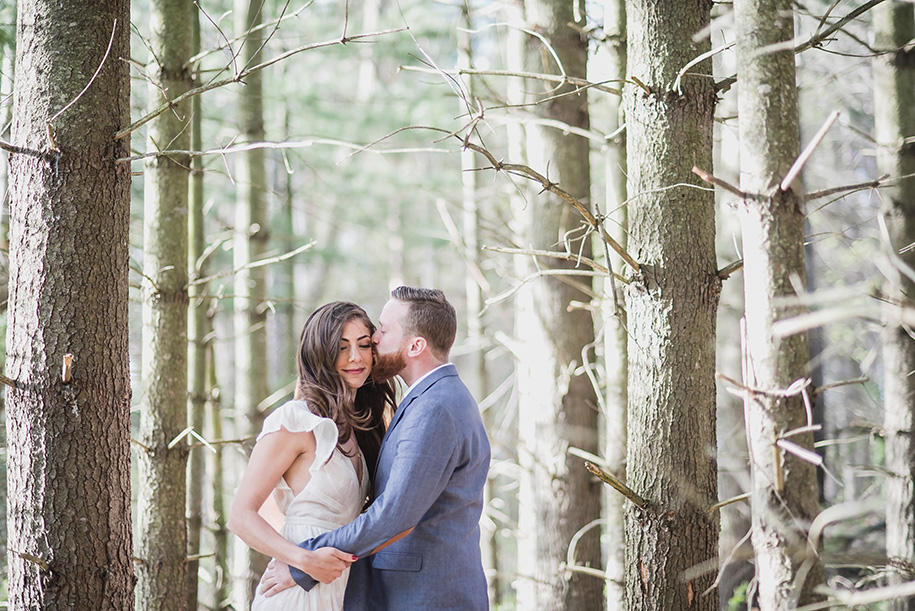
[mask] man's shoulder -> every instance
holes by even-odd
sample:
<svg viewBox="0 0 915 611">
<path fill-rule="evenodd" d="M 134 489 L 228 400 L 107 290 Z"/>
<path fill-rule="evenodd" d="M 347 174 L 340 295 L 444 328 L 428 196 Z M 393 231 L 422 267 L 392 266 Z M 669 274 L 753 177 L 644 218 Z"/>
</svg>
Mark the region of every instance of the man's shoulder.
<svg viewBox="0 0 915 611">
<path fill-rule="evenodd" d="M 429 384 L 416 396 L 416 401 L 425 401 L 447 405 L 462 404 L 475 407 L 476 403 L 454 366 L 449 366 L 433 373 L 434 377 L 430 376 Z"/>
</svg>

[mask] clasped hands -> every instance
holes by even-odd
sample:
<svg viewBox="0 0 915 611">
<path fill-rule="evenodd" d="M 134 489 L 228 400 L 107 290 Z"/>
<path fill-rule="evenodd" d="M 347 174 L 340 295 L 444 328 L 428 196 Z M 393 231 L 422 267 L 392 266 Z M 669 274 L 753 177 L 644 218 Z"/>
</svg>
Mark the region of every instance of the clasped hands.
<svg viewBox="0 0 915 611">
<path fill-rule="evenodd" d="M 353 555 L 328 546 L 312 551 L 302 550 L 305 554 L 305 559 L 299 567 L 318 582 L 328 584 L 339 578 L 346 569 L 358 558 Z M 296 585 L 290 573 L 288 565 L 273 558 L 268 565 L 257 591 L 269 598 L 288 588 Z"/>
</svg>

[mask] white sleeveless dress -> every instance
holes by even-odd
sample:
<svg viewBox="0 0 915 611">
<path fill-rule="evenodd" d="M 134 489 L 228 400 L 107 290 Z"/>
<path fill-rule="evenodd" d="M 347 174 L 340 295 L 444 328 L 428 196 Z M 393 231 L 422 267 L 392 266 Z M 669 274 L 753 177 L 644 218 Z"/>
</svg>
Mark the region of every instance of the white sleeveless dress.
<svg viewBox="0 0 915 611">
<path fill-rule="evenodd" d="M 292 432 L 312 431 L 316 439 L 316 458 L 310 469 L 311 479 L 298 495 L 294 494 L 283 478 L 277 483 L 273 494 L 281 511 L 285 514 L 285 523 L 281 534 L 287 539 L 297 544 L 305 540 L 347 524 L 358 516 L 368 493 L 367 465 L 361 454 L 363 478 L 360 483 L 353 461 L 337 449 L 338 429 L 332 420 L 320 417 L 311 412 L 304 401 L 289 401 L 267 417 L 258 438 L 282 428 Z M 252 611 L 341 611 L 349 572 L 348 568 L 340 578 L 329 584 L 318 584 L 309 592 L 297 586 L 289 588 L 270 598 L 257 594 L 251 607 Z"/>
</svg>

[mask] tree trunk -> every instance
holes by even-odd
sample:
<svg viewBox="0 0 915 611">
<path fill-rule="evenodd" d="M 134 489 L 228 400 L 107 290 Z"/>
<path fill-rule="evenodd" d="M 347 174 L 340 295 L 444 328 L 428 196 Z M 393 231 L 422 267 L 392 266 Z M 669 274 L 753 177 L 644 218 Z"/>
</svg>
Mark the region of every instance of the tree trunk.
<svg viewBox="0 0 915 611">
<path fill-rule="evenodd" d="M 8 258 L 9 248 L 8 238 L 9 234 L 9 160 L 10 152 L 0 150 L 0 191 L 3 195 L 0 201 L 0 253 L 7 253 L 0 260 L 6 270 L 5 279 L 6 289 L 0 292 L 0 311 L 4 311 L 8 308 L 9 286 L 9 262 Z M 0 41 L 0 61 L 0 91 L 13 91 L 13 82 L 14 58 L 7 48 L 6 41 Z M 7 520 L 6 503 L 0 503 L 0 575 L 8 575 L 7 542 Z M 0 458 L 0 498 L 8 499 L 7 478 L 7 457 L 5 451 Z M 5 397 L 0 399 L 0 447 L 7 448 Z M 0 132 L 0 138 L 11 140 L 6 132 L 10 124 L 12 113 L 11 103 L 0 111 L 0 124 L 8 127 Z M 15 7 L 8 7 L 12 21 L 15 17 Z M 0 283 L 4 282 L 4 278 L 0 278 Z"/>
<path fill-rule="evenodd" d="M 231 608 L 231 584 L 229 564 L 227 514 L 224 501 L 225 497 L 224 481 L 226 476 L 224 462 L 225 444 L 215 446 L 216 452 L 208 455 L 210 459 L 207 464 L 208 476 L 211 486 L 211 503 L 210 514 L 213 520 L 209 526 L 212 531 L 213 541 L 213 576 L 212 597 L 208 608 L 218 611 L 224 611 Z M 216 366 L 213 342 L 208 342 L 207 347 L 207 369 L 208 375 L 207 394 L 208 398 L 206 407 L 209 424 L 209 436 L 215 440 L 223 440 L 223 421 L 221 405 L 221 396 L 216 375 Z"/>
<path fill-rule="evenodd" d="M 210 319 L 207 313 L 210 303 L 209 299 L 202 297 L 207 291 L 206 285 L 189 286 L 188 341 L 188 425 L 200 435 L 204 435 L 206 410 L 207 358 L 206 342 L 211 330 Z M 201 553 L 201 534 L 203 523 L 205 472 L 205 448 L 197 447 L 189 451 L 187 475 L 187 527 L 188 531 L 187 564 L 187 611 L 196 611 L 198 607 L 199 557 Z M 188 274 L 190 278 L 199 278 L 207 275 L 207 264 L 200 260 L 206 246 L 204 226 L 204 181 L 202 157 L 197 156 L 191 162 L 192 175 L 190 180 L 188 237 Z M 202 109 L 200 95 L 191 100 L 191 150 L 201 150 Z M 192 55 L 200 52 L 200 20 L 199 9 L 195 9 L 192 22 L 193 34 Z M 195 87 L 200 84 L 199 77 L 195 76 Z"/>
<path fill-rule="evenodd" d="M 755 554 L 760 608 L 764 611 L 789 608 L 816 600 L 812 590 L 823 581 L 823 566 L 815 554 L 807 553 L 806 528 L 819 511 L 815 466 L 776 446 L 780 435 L 809 424 L 802 396 L 781 397 L 766 392 L 787 388 L 797 379 L 808 377 L 809 350 L 806 333 L 780 339 L 772 331 L 773 322 L 797 313 L 798 308 L 784 305 L 784 298 L 796 294 L 792 283 L 805 283 L 804 212 L 798 181 L 784 190 L 779 186 L 798 154 L 799 135 L 794 51 L 759 53 L 763 49 L 794 38 L 792 3 L 784 0 L 736 0 L 734 9 L 737 29 L 738 97 L 741 190 L 763 196 L 761 200 L 743 202 L 740 212 L 743 241 L 747 341 L 744 385 L 761 391 L 747 394 L 745 399 L 752 482 L 752 540 Z M 792 442 L 812 450 L 812 433 L 791 436 Z M 798 577 L 803 585 L 799 591 L 794 585 Z"/>
<path fill-rule="evenodd" d="M 465 277 L 467 343 L 471 348 L 467 356 L 466 380 L 471 391 L 478 401 L 483 401 L 490 393 L 490 379 L 485 359 L 486 343 L 486 329 L 483 319 L 484 297 L 483 285 L 486 281 L 481 272 L 480 225 L 480 209 L 478 204 L 477 179 L 478 155 L 469 149 L 464 149 L 461 154 L 462 178 L 462 243 L 456 246 L 463 248 L 463 257 L 467 266 Z M 488 510 L 494 497 L 495 475 L 491 473 L 484 488 L 484 518 L 481 524 L 481 538 L 483 566 L 487 574 L 488 591 L 490 607 L 495 608 L 501 604 L 501 590 L 498 535 L 499 529 L 497 523 Z M 474 22 L 470 4 L 465 2 L 461 7 L 461 23 L 458 33 L 458 69 L 469 69 L 473 67 L 473 54 L 472 35 Z M 483 412 L 483 418 L 488 430 L 493 431 L 497 425 L 493 418 L 494 408 Z M 471 101 L 475 99 L 475 84 L 472 75 L 465 78 L 467 96 Z M 459 100 L 461 113 L 468 112 L 465 100 Z"/>
<path fill-rule="evenodd" d="M 235 277 L 235 407 L 236 437 L 241 438 L 254 437 L 260 430 L 264 418 L 257 405 L 268 396 L 267 377 L 265 271 L 263 267 L 243 269 Z M 253 149 L 237 155 L 235 170 L 237 189 L 236 219 L 234 247 L 234 265 L 237 270 L 262 257 L 265 252 L 268 238 L 265 197 L 266 189 L 266 170 L 264 149 Z M 246 78 L 239 97 L 240 143 L 260 142 L 264 140 L 262 73 L 258 72 Z M 234 603 L 238 609 L 250 608 L 258 581 L 266 566 L 267 558 L 235 540 L 234 585 Z M 250 31 L 263 20 L 261 0 L 235 0 L 236 30 L 244 36 L 240 61 L 242 67 L 257 64 L 263 42 L 263 31 Z"/>
<path fill-rule="evenodd" d="M 628 362 L 625 307 L 615 280 L 608 278 L 605 282 L 603 295 L 605 391 L 604 438 L 602 453 L 609 469 L 616 477 L 624 480 L 627 448 Z M 621 99 L 616 96 L 608 96 L 610 122 L 606 127 L 606 133 L 617 133 L 604 152 L 607 193 L 603 211 L 610 219 L 606 226 L 611 235 L 626 249 L 628 244 L 627 225 L 628 210 L 624 203 L 628 197 L 626 178 L 627 171 L 626 142 L 625 121 Z M 605 563 L 605 596 L 607 611 L 623 611 L 625 595 L 625 552 L 624 530 L 620 527 L 625 521 L 625 498 L 610 487 L 604 487 L 604 512 L 605 524 L 602 540 L 607 549 Z M 604 0 L 604 47 L 609 59 L 608 78 L 620 80 L 620 86 L 626 75 L 626 21 L 624 0 Z M 621 273 L 623 264 L 621 259 L 604 246 L 615 272 Z"/>
<path fill-rule="evenodd" d="M 886 221 L 892 249 L 910 268 L 915 266 L 915 253 L 910 249 L 900 254 L 899 250 L 915 242 L 915 144 L 903 142 L 915 132 L 915 52 L 903 49 L 915 34 L 915 10 L 910 2 L 886 2 L 874 8 L 875 49 L 885 52 L 874 59 L 875 119 L 878 172 L 896 178 L 908 176 L 882 191 L 881 213 Z M 883 344 L 886 463 L 887 524 L 886 537 L 891 583 L 899 583 L 912 580 L 915 573 L 915 448 L 911 433 L 915 425 L 915 345 L 909 329 L 891 321 L 886 330 Z M 895 270 L 886 287 L 887 296 L 910 307 L 915 296 L 915 282 Z M 889 607 L 895 611 L 915 611 L 915 597 L 893 600 Z"/>
<path fill-rule="evenodd" d="M 272 265 L 268 271 L 271 275 L 271 295 L 275 296 L 275 314 L 272 318 L 271 351 L 272 355 L 271 368 L 273 373 L 270 383 L 272 388 L 283 388 L 296 380 L 296 358 L 301 321 L 299 314 L 295 277 L 298 257 L 293 257 Z M 275 195 L 272 199 L 271 222 L 273 229 L 271 241 L 282 254 L 301 246 L 302 237 L 295 233 L 293 211 L 296 194 L 293 172 L 287 170 L 287 164 L 274 159 L 272 163 Z M 284 141 L 291 139 L 289 131 L 289 101 L 285 99 L 281 109 Z M 291 77 L 293 71 L 284 72 Z"/>
<path fill-rule="evenodd" d="M 603 607 L 603 581 L 590 575 L 565 571 L 568 551 L 577 532 L 600 518 L 601 485 L 583 468 L 582 461 L 568 453 L 571 446 L 596 454 L 598 434 L 596 394 L 587 375 L 582 372 L 582 353 L 595 339 L 590 310 L 570 307 L 573 302 L 591 302 L 591 280 L 587 277 L 533 279 L 519 294 L 516 327 L 523 345 L 523 359 L 518 363 L 521 482 L 519 501 L 519 571 L 524 577 L 518 592 L 518 608 L 549 610 L 594 610 Z M 590 198 L 589 142 L 585 137 L 531 122 L 526 126 L 528 165 L 562 185 L 573 196 L 587 202 Z M 580 231 L 581 218 L 567 204 L 551 194 L 537 195 L 531 192 L 521 218 L 523 247 L 544 250 L 567 248 L 586 257 L 591 257 L 590 238 Z M 564 0 L 528 0 L 525 4 L 526 27 L 541 34 L 554 51 L 568 76 L 586 77 L 587 42 L 569 23 L 583 25 L 583 15 L 573 15 L 573 4 Z M 528 91 L 540 87 L 540 94 L 531 96 L 532 110 L 540 118 L 588 131 L 589 118 L 586 92 L 572 93 L 574 87 L 528 82 Z M 560 69 L 539 37 L 527 37 L 525 57 L 529 72 L 558 74 Z M 573 562 L 600 569 L 599 528 L 592 528 L 578 540 Z M 575 263 L 548 259 L 538 261 L 544 267 L 574 269 Z"/>
<path fill-rule="evenodd" d="M 721 383 L 717 385 L 718 484 L 720 500 L 732 499 L 748 492 L 750 478 L 743 402 L 728 385 Z M 748 540 L 751 526 L 750 503 L 748 499 L 727 505 L 719 510 L 721 526 L 720 530 L 719 553 L 723 565 L 719 569 L 719 599 L 722 609 L 727 609 L 737 587 L 746 587 L 754 575 L 751 546 Z M 744 316 L 743 279 L 739 270 L 723 280 L 717 319 L 716 361 L 718 371 L 733 380 L 740 380 L 742 355 L 740 337 L 741 322 Z M 727 95 L 720 98 L 716 111 L 717 117 L 733 117 L 727 121 L 716 121 L 714 169 L 718 176 L 737 176 L 739 171 L 739 145 L 736 125 L 737 95 Z M 738 243 L 740 236 L 740 221 L 734 207 L 734 198 L 730 193 L 718 191 L 716 199 L 718 217 L 716 238 L 719 269 L 741 260 L 742 253 Z M 732 76 L 736 70 L 736 62 L 732 53 L 719 55 L 715 78 L 720 80 L 721 75 Z M 722 32 L 720 37 L 712 38 L 712 46 L 717 47 L 731 36 L 731 32 Z"/>
<path fill-rule="evenodd" d="M 190 159 L 185 154 L 149 157 L 145 166 L 144 222 L 143 381 L 145 395 L 140 420 L 138 461 L 139 477 L 137 541 L 137 610 L 187 609 L 187 533 L 185 519 L 188 439 L 175 440 L 187 426 L 187 324 L 188 192 Z M 187 0 L 157 0 L 150 4 L 150 36 L 151 62 L 146 70 L 152 79 L 149 89 L 149 108 L 157 108 L 165 97 L 174 98 L 191 88 L 193 79 L 186 64 L 191 55 L 193 4 Z M 147 151 L 164 149 L 187 151 L 190 147 L 190 104 L 186 102 L 148 123 Z"/>
<path fill-rule="evenodd" d="M 693 187 L 698 182 L 690 168 L 711 166 L 715 97 L 709 60 L 696 65 L 677 83 L 679 70 L 711 47 L 706 37 L 695 42 L 692 37 L 708 25 L 712 3 L 707 0 L 662 4 L 651 0 L 631 0 L 627 3 L 628 75 L 646 86 L 625 85 L 629 182 L 629 248 L 642 270 L 632 276 L 627 295 L 629 354 L 628 485 L 649 504 L 643 509 L 628 503 L 626 526 L 626 583 L 628 609 L 717 610 L 718 600 L 708 563 L 716 566 L 719 522 L 717 514 L 709 514 L 708 509 L 717 499 L 717 480 L 715 414 L 715 318 L 721 284 L 716 274 L 714 200 L 710 191 Z"/>
<path fill-rule="evenodd" d="M 130 166 L 115 160 L 129 156 L 129 142 L 111 136 L 129 123 L 129 55 L 130 23 L 129 2 L 122 0 L 90 4 L 80 1 L 18 0 L 16 81 L 12 143 L 23 150 L 10 156 L 10 297 L 6 352 L 7 375 L 18 382 L 18 389 L 7 389 L 9 565 L 9 605 L 11 609 L 50 610 L 93 609 L 120 611 L 133 608 L 133 561 L 130 494 L 130 390 L 128 340 L 128 244 L 130 213 Z M 71 368 L 64 372 L 66 355 L 72 355 Z"/>
</svg>

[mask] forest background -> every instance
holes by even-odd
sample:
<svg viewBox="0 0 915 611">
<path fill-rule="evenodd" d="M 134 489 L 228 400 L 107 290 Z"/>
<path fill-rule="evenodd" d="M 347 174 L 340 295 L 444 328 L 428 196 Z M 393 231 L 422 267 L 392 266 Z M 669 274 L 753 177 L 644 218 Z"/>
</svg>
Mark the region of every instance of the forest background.
<svg viewBox="0 0 915 611">
<path fill-rule="evenodd" d="M 762 608 L 910 608 L 915 550 L 911 450 L 913 351 L 905 286 L 910 282 L 913 121 L 912 2 L 681 2 L 532 0 L 513 2 L 152 1 L 93 3 L 2 0 L 0 9 L 4 221 L 10 225 L 3 312 L 8 338 L 5 460 L 9 460 L 4 593 L 10 608 L 246 609 L 264 561 L 225 531 L 225 512 L 263 416 L 292 395 L 297 334 L 309 312 L 331 299 L 355 300 L 376 317 L 393 286 L 403 284 L 442 288 L 462 319 L 452 358 L 479 401 L 494 451 L 482 525 L 484 559 L 495 609 L 744 609 L 749 599 Z M 129 194 L 100 199 L 67 182 L 67 121 L 85 123 L 107 152 L 99 177 L 130 171 Z M 54 62 L 28 64 L 43 23 L 62 36 L 42 40 Z M 54 237 L 98 258 L 55 257 Z M 74 321 L 102 318 L 124 301 L 110 331 Z M 124 101 L 130 120 L 91 127 Z M 122 200 L 126 234 L 108 228 Z M 41 159 L 31 180 L 19 159 Z M 44 202 L 79 202 L 77 215 Z"/>
</svg>

